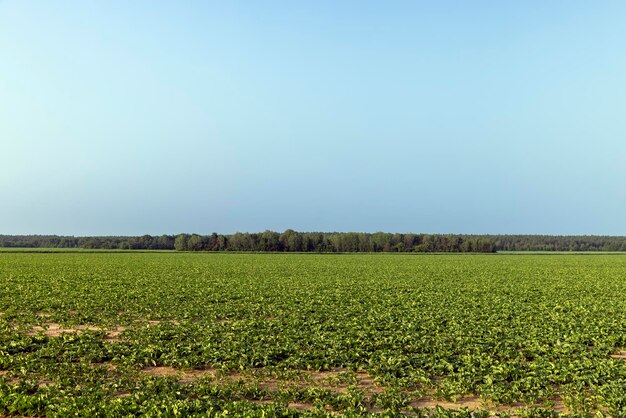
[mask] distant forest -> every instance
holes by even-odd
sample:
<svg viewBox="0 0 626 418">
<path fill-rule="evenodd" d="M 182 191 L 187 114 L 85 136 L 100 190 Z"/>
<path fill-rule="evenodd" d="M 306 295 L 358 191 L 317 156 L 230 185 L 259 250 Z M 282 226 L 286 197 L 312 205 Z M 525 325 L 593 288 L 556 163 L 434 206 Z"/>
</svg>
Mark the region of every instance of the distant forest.
<svg viewBox="0 0 626 418">
<path fill-rule="evenodd" d="M 472 235 L 393 233 L 341 233 L 297 232 L 290 229 L 281 233 L 270 231 L 258 233 L 213 234 L 209 235 L 187 234 L 152 236 L 148 235 L 134 236 L 75 237 L 71 236 L 24 235 L 18 236 L 0 235 L 0 247 L 9 248 L 73 248 L 96 249 L 149 250 L 209 251 L 292 252 L 473 252 L 490 253 L 498 251 L 626 251 L 626 237 L 606 236 L 559 236 L 537 235 Z"/>
</svg>

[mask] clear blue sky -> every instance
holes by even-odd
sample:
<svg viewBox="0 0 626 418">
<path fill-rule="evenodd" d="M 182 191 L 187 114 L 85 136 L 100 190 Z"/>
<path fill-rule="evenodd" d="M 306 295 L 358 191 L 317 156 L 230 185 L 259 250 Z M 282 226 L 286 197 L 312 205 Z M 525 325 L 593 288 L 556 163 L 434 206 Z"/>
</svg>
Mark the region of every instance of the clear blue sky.
<svg viewBox="0 0 626 418">
<path fill-rule="evenodd" d="M 626 2 L 620 1 L 248 1 L 0 1 L 0 234 L 125 234 L 280 230 L 365 231 L 484 233 L 626 234 Z"/>
</svg>

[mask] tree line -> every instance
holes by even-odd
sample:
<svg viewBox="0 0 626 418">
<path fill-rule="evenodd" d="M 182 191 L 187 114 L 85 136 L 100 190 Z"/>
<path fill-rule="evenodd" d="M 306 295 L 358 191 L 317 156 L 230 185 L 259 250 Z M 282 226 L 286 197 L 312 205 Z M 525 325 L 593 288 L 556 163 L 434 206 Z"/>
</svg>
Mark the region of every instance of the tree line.
<svg viewBox="0 0 626 418">
<path fill-rule="evenodd" d="M 174 246 L 175 236 L 170 235 L 152 236 L 148 235 L 138 236 L 98 236 L 82 237 L 47 235 L 0 235 L 0 247 L 7 248 L 71 248 L 94 249 L 149 250 L 173 250 Z"/>
<path fill-rule="evenodd" d="M 626 251 L 626 237 L 622 236 L 559 236 L 537 235 L 497 235 L 492 237 L 494 238 L 497 251 L 620 251 L 618 252 Z"/>
<path fill-rule="evenodd" d="M 455 252 L 496 252 L 495 239 L 484 236 L 432 234 L 368 233 L 347 233 L 298 232 L 290 229 L 281 233 L 273 231 L 266 231 L 259 233 L 212 234 L 208 235 L 186 234 L 153 236 L 149 235 L 137 236 L 105 236 L 85 237 L 38 235 L 22 235 L 18 236 L 0 235 L 0 247 L 11 248 L 73 248 L 96 249 L 148 250 L 272 252 Z"/>
<path fill-rule="evenodd" d="M 351 233 L 298 232 L 290 229 L 281 233 L 273 231 L 266 231 L 258 233 L 212 234 L 208 235 L 186 234 L 153 236 L 149 235 L 137 236 L 104 236 L 84 237 L 45 235 L 0 235 L 0 247 L 29 248 L 73 248 L 96 249 L 148 250 L 288 252 L 483 252 L 508 251 L 626 251 L 626 237 L 612 236 L 559 236 L 537 235 L 475 235 L 392 233 Z"/>
<path fill-rule="evenodd" d="M 298 232 L 289 229 L 281 233 L 270 231 L 259 233 L 237 233 L 230 235 L 220 235 L 215 233 L 208 236 L 181 234 L 176 237 L 174 245 L 176 250 L 187 251 L 248 251 L 271 252 L 495 252 L 495 242 L 490 238 L 455 235 L 423 234 L 375 233 L 338 233 Z"/>
</svg>

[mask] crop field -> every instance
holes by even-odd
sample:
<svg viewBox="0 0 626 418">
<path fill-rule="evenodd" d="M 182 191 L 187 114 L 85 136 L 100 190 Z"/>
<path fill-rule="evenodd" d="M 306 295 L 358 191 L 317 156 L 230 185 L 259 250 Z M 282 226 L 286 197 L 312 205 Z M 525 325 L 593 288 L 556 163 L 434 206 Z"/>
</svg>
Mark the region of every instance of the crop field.
<svg viewBox="0 0 626 418">
<path fill-rule="evenodd" d="M 0 415 L 39 416 L 350 416 L 487 417 L 626 416 L 626 255 L 363 255 L 156 253 L 36 253 L 0 252 Z"/>
</svg>

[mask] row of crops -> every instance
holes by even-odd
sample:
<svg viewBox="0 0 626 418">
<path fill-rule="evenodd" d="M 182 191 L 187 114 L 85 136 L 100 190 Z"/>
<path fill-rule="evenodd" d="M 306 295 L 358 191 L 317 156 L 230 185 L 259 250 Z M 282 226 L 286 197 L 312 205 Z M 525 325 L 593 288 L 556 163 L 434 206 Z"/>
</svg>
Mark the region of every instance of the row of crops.
<svg viewBox="0 0 626 418">
<path fill-rule="evenodd" d="M 0 258 L 0 414 L 27 416 L 362 416 L 366 415 L 395 416 L 480 417 L 626 416 L 626 255 L 355 255 L 148 253 L 1 253 Z"/>
</svg>

